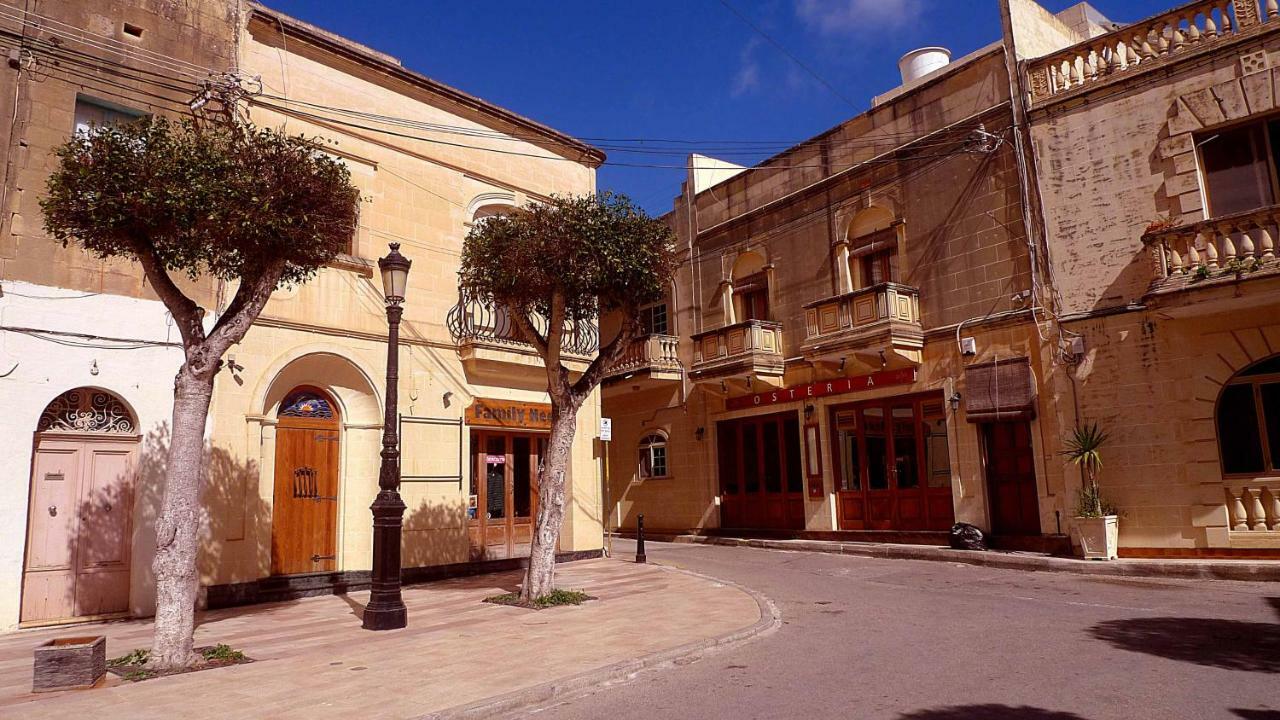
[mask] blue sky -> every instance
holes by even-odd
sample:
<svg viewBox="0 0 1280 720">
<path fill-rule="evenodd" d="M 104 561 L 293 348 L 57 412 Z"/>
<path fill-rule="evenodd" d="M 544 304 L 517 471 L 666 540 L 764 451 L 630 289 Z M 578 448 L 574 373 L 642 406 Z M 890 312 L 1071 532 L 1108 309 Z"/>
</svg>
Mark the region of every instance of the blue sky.
<svg viewBox="0 0 1280 720">
<path fill-rule="evenodd" d="M 945 45 L 958 57 L 998 39 L 1001 30 L 997 0 L 730 0 L 731 4 L 791 51 L 853 103 L 853 108 L 803 71 L 716 0 L 585 0 L 460 2 L 441 0 L 265 0 L 267 5 L 400 58 L 407 67 L 576 136 L 587 138 L 667 138 L 707 141 L 689 146 L 744 164 L 760 161 L 777 147 L 730 157 L 721 141 L 769 141 L 790 144 L 816 134 L 868 108 L 871 97 L 898 85 L 897 59 L 906 51 L 925 45 Z M 599 170 L 598 187 L 626 192 L 654 214 L 667 211 L 685 173 L 681 169 L 605 166 Z M 1175 0 L 1096 0 L 1093 5 L 1117 22 L 1135 21 L 1167 8 Z M 681 165 L 679 156 L 639 156 L 610 151 L 610 161 Z M 1040 0 L 1048 9 L 1058 11 L 1076 0 Z"/>
</svg>

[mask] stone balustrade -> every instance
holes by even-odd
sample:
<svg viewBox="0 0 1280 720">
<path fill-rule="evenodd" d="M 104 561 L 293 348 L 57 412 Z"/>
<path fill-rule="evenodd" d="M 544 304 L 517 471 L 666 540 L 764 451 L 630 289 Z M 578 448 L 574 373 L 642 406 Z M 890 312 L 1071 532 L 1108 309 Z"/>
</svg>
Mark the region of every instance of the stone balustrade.
<svg viewBox="0 0 1280 720">
<path fill-rule="evenodd" d="M 1280 478 L 1274 478 L 1227 484 L 1226 490 L 1230 529 L 1234 531 L 1273 532 L 1280 532 Z"/>
<path fill-rule="evenodd" d="M 682 367 L 678 354 L 679 348 L 679 339 L 674 336 L 662 334 L 650 334 L 632 341 L 623 355 L 610 371 L 609 376 L 614 377 L 642 371 L 649 371 L 653 373 L 681 373 Z"/>
<path fill-rule="evenodd" d="M 809 360 L 822 361 L 842 357 L 847 354 L 891 352 L 911 362 L 919 362 L 924 339 L 919 315 L 919 289 L 895 283 L 886 282 L 805 305 L 806 337 L 801 350 Z"/>
<path fill-rule="evenodd" d="M 1251 26 L 1275 20 L 1280 13 L 1280 4 L 1275 0 L 1198 0 L 1030 62 L 1028 72 L 1031 100 L 1035 103 L 1106 79 L 1115 74 L 1155 64 L 1208 42 L 1234 35 Z"/>
<path fill-rule="evenodd" d="M 758 375 L 781 376 L 784 365 L 782 350 L 782 323 L 760 320 L 749 320 L 696 334 L 692 338 L 694 345 L 694 361 L 689 376 L 694 379 L 719 379 L 733 375 Z"/>
<path fill-rule="evenodd" d="M 1149 231 L 1142 238 L 1152 254 L 1156 283 L 1182 278 L 1191 280 L 1204 279 L 1226 272 L 1247 272 L 1261 269 L 1275 260 L 1277 226 L 1280 221 L 1280 205 L 1210 219 L 1183 226 Z"/>
</svg>

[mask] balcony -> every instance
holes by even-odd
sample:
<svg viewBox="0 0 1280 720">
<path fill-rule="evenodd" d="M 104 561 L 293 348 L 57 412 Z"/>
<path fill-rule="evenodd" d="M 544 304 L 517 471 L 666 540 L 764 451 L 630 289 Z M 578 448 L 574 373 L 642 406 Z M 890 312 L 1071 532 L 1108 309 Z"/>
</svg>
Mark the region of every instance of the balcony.
<svg viewBox="0 0 1280 720">
<path fill-rule="evenodd" d="M 609 372 L 604 380 L 606 384 L 626 384 L 632 388 L 649 384 L 653 381 L 664 382 L 678 380 L 683 376 L 683 367 L 678 355 L 679 339 L 674 336 L 662 334 L 651 334 L 633 340 L 622 357 Z"/>
<path fill-rule="evenodd" d="M 784 367 L 782 348 L 782 324 L 777 322 L 758 320 L 750 320 L 693 335 L 694 359 L 689 377 L 696 382 L 726 382 L 732 379 L 744 380 L 749 387 L 753 378 L 770 385 L 781 384 Z"/>
<path fill-rule="evenodd" d="M 1162 66 L 1249 31 L 1254 27 L 1277 20 L 1277 3 L 1273 0 L 1254 0 L 1198 0 L 1030 62 L 1027 69 L 1032 102 L 1036 104 L 1060 97 L 1074 94 L 1081 89 L 1105 83 L 1117 77 Z"/>
<path fill-rule="evenodd" d="M 923 344 L 923 334 L 919 314 L 919 290 L 892 282 L 876 285 L 805 305 L 806 338 L 801 347 L 802 354 L 811 362 L 838 362 L 851 356 L 865 358 L 866 365 L 879 369 L 889 364 L 920 363 Z"/>
<path fill-rule="evenodd" d="M 1280 274 L 1280 262 L 1277 262 L 1275 240 L 1280 214 L 1280 204 L 1176 227 L 1151 229 L 1141 237 L 1152 258 L 1153 276 L 1148 295 L 1163 294 L 1202 286 L 1209 287 L 1227 284 L 1248 278 Z"/>
<path fill-rule="evenodd" d="M 491 301 L 461 296 L 457 305 L 450 309 L 445 324 L 458 347 L 460 356 L 467 370 L 473 373 L 508 373 L 510 364 L 542 367 L 543 361 L 531 344 L 524 341 L 517 328 L 503 308 L 494 306 Z M 566 324 L 563 342 L 564 364 L 571 370 L 582 371 L 598 349 L 598 331 L 593 323 Z M 540 333 L 546 334 L 548 321 L 540 316 L 533 323 Z M 540 376 L 539 382 L 545 383 L 545 376 Z"/>
</svg>

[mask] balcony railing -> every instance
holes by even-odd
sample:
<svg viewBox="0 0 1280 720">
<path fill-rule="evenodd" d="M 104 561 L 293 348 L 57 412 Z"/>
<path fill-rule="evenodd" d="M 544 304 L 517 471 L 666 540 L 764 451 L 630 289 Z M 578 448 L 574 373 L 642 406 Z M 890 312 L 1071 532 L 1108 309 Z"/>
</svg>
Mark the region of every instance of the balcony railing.
<svg viewBox="0 0 1280 720">
<path fill-rule="evenodd" d="M 523 338 L 505 309 L 495 306 L 491 301 L 472 298 L 460 296 L 459 303 L 450 310 L 446 319 L 447 326 L 454 341 L 460 345 L 475 342 L 526 348 L 531 347 Z M 593 322 L 566 323 L 562 348 L 565 353 L 578 356 L 590 356 L 598 350 L 598 331 Z M 548 319 L 536 315 L 534 324 L 536 329 L 545 336 L 548 328 Z"/>
<path fill-rule="evenodd" d="M 1039 102 L 1109 78 L 1115 74 L 1153 66 L 1204 44 L 1237 34 L 1254 25 L 1275 20 L 1279 14 L 1277 0 L 1198 0 L 1140 22 L 1135 23 L 1030 62 L 1028 72 L 1032 102 Z"/>
<path fill-rule="evenodd" d="M 678 354 L 680 340 L 674 336 L 662 334 L 652 334 L 633 340 L 623 355 L 609 373 L 610 378 L 643 371 L 654 373 L 680 373 L 682 369 Z"/>
<path fill-rule="evenodd" d="M 860 340 L 877 340 L 887 331 L 892 331 L 897 326 L 918 337 L 920 331 L 919 308 L 919 291 L 915 288 L 890 282 L 883 283 L 805 305 L 806 329 L 806 349 L 837 342 L 855 344 Z"/>
<path fill-rule="evenodd" d="M 738 374 L 753 375 L 781 376 L 785 364 L 781 347 L 782 335 L 782 324 L 778 322 L 758 320 L 748 320 L 691 336 L 694 343 L 694 360 L 690 375 L 694 379 L 719 377 Z"/>
<path fill-rule="evenodd" d="M 1154 271 L 1153 290 L 1222 277 L 1241 277 L 1246 273 L 1280 270 L 1280 263 L 1276 263 L 1275 239 L 1280 216 L 1280 204 L 1207 220 L 1183 226 L 1149 231 L 1141 238 L 1152 254 Z"/>
<path fill-rule="evenodd" d="M 1237 532 L 1280 532 L 1280 478 L 1259 478 L 1251 481 L 1231 481 L 1225 486 L 1230 529 Z"/>
</svg>

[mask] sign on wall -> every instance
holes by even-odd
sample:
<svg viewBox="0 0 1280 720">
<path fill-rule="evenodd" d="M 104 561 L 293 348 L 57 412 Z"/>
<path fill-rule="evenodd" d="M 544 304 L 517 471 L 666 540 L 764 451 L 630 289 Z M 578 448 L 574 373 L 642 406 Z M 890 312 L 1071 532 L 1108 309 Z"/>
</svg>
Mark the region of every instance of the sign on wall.
<svg viewBox="0 0 1280 720">
<path fill-rule="evenodd" d="M 730 398 L 726 400 L 726 409 L 737 410 L 854 392 L 892 385 L 909 384 L 916 381 L 916 367 L 877 372 L 866 375 L 840 378 L 759 393 L 752 395 Z"/>
<path fill-rule="evenodd" d="M 485 398 L 476 398 L 469 407 L 466 414 L 467 425 L 522 430 L 549 431 L 551 427 L 551 408 L 550 404 L 520 402 Z"/>
<path fill-rule="evenodd" d="M 601 417 L 599 427 L 599 439 L 602 441 L 611 441 L 612 431 L 612 423 L 611 418 Z"/>
</svg>

